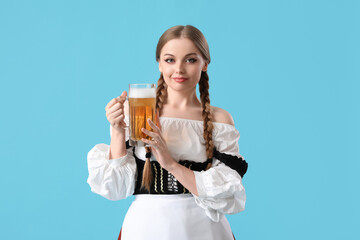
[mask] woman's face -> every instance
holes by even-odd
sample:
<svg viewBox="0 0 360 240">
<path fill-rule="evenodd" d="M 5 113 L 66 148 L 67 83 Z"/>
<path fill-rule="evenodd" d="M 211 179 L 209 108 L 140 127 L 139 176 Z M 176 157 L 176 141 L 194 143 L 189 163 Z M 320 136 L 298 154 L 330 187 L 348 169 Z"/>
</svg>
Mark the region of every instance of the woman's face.
<svg viewBox="0 0 360 240">
<path fill-rule="evenodd" d="M 199 82 L 202 71 L 206 71 L 208 65 L 203 58 L 200 52 L 191 40 L 187 38 L 181 38 L 177 39 L 173 39 L 167 42 L 160 51 L 159 68 L 160 72 L 162 73 L 167 86 L 175 90 L 180 91 L 188 90 L 196 88 L 197 83 Z"/>
</svg>

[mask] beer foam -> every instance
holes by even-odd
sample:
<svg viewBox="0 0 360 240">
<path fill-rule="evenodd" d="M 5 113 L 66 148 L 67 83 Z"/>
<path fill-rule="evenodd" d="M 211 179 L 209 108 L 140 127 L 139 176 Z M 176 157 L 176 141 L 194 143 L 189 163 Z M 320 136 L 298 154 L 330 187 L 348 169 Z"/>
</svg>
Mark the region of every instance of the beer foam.
<svg viewBox="0 0 360 240">
<path fill-rule="evenodd" d="M 156 96 L 156 89 L 154 88 L 130 88 L 129 93 L 129 98 L 155 98 Z"/>
</svg>

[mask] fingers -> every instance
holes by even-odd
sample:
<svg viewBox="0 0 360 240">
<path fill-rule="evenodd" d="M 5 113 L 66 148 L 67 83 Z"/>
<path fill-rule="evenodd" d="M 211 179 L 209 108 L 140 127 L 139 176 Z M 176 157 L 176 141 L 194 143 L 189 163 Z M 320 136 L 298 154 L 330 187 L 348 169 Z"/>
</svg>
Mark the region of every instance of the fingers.
<svg viewBox="0 0 360 240">
<path fill-rule="evenodd" d="M 124 112 L 123 109 L 119 109 L 117 110 L 112 112 L 108 111 L 110 112 L 107 114 L 108 117 L 114 119 L 119 116 L 124 114 L 122 113 Z"/>
<path fill-rule="evenodd" d="M 127 92 L 125 91 L 124 90 L 120 96 L 116 98 L 120 103 L 124 103 L 126 100 L 127 96 Z"/>
<path fill-rule="evenodd" d="M 150 126 L 155 132 L 160 133 L 161 131 L 159 127 L 152 121 L 150 120 L 152 119 L 148 118 L 148 122 Z"/>
<path fill-rule="evenodd" d="M 121 104 L 119 103 L 115 103 L 113 106 L 106 111 L 106 116 L 109 116 L 115 112 L 120 110 L 123 111 L 123 108 Z"/>
<path fill-rule="evenodd" d="M 161 132 L 161 126 L 159 117 L 159 113 L 160 112 L 156 111 L 155 121 L 156 125 L 160 130 Z"/>
<path fill-rule="evenodd" d="M 111 125 L 116 126 L 116 127 L 119 126 L 126 127 L 126 124 L 121 124 L 119 123 L 124 122 L 125 116 L 122 109 L 120 109 L 116 111 L 111 114 L 109 114 L 108 113 L 107 118 Z"/>
<path fill-rule="evenodd" d="M 111 114 L 120 109 L 123 111 L 125 102 L 126 101 L 125 97 L 124 99 L 114 98 L 109 102 L 105 108 L 107 116 Z M 124 91 L 125 93 L 126 96 L 126 91 Z"/>
<path fill-rule="evenodd" d="M 124 120 L 124 116 L 122 116 L 124 115 L 120 116 L 114 119 L 111 124 L 113 126 L 116 128 L 127 128 L 126 124 Z"/>
<path fill-rule="evenodd" d="M 163 146 L 167 145 L 165 143 L 165 141 L 160 133 L 150 131 L 144 128 L 142 128 L 141 131 L 147 135 L 153 138 L 153 141 L 155 141 L 159 144 L 163 145 Z"/>
<path fill-rule="evenodd" d="M 118 102 L 123 104 L 126 100 L 126 97 L 119 96 L 119 97 L 114 98 L 118 101 Z"/>
<path fill-rule="evenodd" d="M 152 137 L 152 140 L 147 139 L 143 138 L 141 140 L 145 143 L 158 150 L 164 150 L 165 147 L 166 149 L 166 143 L 161 134 L 161 130 L 149 117 L 148 122 L 150 126 L 153 130 L 154 132 L 148 130 L 144 128 L 141 129 L 142 132 L 151 137 Z"/>
<path fill-rule="evenodd" d="M 105 110 L 106 111 L 107 111 L 113 107 L 114 105 L 119 104 L 120 106 L 124 104 L 123 103 L 121 99 L 118 98 L 114 98 L 106 105 Z"/>
<path fill-rule="evenodd" d="M 152 132 L 144 128 L 141 129 L 142 131 L 143 132 L 149 136 L 153 138 L 159 139 L 157 138 L 159 138 L 159 134 L 154 132 Z"/>
<path fill-rule="evenodd" d="M 106 111 L 108 111 L 111 107 L 117 103 L 120 103 L 122 106 L 126 100 L 127 94 L 126 90 L 125 92 L 124 90 L 121 95 L 118 97 L 114 98 L 106 105 L 105 110 Z"/>
<path fill-rule="evenodd" d="M 125 97 L 126 99 L 127 94 L 126 90 L 125 92 L 124 90 L 121 95 L 121 97 Z"/>
<path fill-rule="evenodd" d="M 113 99 L 106 105 L 105 110 L 106 111 L 114 105 L 117 101 L 115 98 Z"/>
<path fill-rule="evenodd" d="M 140 140 L 147 144 L 151 146 L 152 147 L 157 148 L 155 149 L 159 149 L 159 147 L 155 141 L 150 140 L 143 138 Z"/>
<path fill-rule="evenodd" d="M 126 100 L 127 92 L 123 90 L 122 95 L 118 97 L 113 99 L 109 102 L 105 108 L 106 112 L 106 116 L 111 125 L 116 128 L 125 128 L 127 127 L 125 121 L 124 122 L 125 117 L 124 112 L 124 104 Z"/>
</svg>

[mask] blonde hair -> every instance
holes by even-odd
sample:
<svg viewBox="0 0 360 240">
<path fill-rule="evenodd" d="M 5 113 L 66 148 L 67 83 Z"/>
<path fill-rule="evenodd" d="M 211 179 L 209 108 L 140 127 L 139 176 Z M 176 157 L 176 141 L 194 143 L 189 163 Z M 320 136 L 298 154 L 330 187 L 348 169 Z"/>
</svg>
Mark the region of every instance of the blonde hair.
<svg viewBox="0 0 360 240">
<path fill-rule="evenodd" d="M 208 44 L 203 34 L 198 29 L 190 25 L 183 26 L 179 25 L 170 28 L 163 33 L 158 42 L 156 50 L 156 61 L 160 61 L 160 56 L 161 50 L 166 43 L 172 39 L 187 38 L 193 42 L 200 52 L 205 62 L 210 63 L 210 54 Z M 210 159 L 213 157 L 213 142 L 212 138 L 213 126 L 210 106 L 209 89 L 209 77 L 206 71 L 201 73 L 199 84 L 200 99 L 202 106 L 203 130 L 204 130 L 203 135 L 205 141 L 206 153 L 207 158 Z M 167 86 L 161 73 L 158 83 L 156 95 L 156 109 L 160 117 L 163 106 L 166 102 L 167 96 Z M 142 186 L 150 192 L 150 187 L 152 180 L 152 175 L 150 163 L 150 158 L 147 158 L 144 168 L 143 173 Z M 211 167 L 211 163 L 209 163 L 206 170 Z"/>
</svg>

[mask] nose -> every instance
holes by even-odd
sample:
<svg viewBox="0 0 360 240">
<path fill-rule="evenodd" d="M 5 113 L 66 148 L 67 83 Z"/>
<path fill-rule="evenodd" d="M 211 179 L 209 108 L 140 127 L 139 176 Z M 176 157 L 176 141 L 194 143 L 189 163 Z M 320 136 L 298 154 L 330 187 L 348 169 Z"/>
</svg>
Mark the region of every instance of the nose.
<svg viewBox="0 0 360 240">
<path fill-rule="evenodd" d="M 175 67 L 177 67 L 175 69 L 176 73 L 184 73 L 184 63 L 182 61 L 178 61 Z"/>
</svg>

